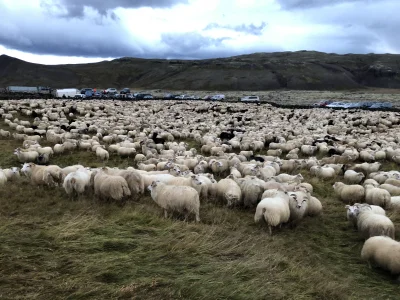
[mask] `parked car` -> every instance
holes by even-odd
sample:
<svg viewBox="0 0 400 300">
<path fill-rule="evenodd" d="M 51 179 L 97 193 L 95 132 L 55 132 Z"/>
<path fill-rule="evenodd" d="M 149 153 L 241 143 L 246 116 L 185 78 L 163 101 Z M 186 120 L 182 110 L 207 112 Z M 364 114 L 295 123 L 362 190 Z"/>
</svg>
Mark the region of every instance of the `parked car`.
<svg viewBox="0 0 400 300">
<path fill-rule="evenodd" d="M 360 108 L 361 106 L 361 104 L 356 102 L 352 102 L 348 103 L 345 103 L 343 107 L 346 108 L 350 109 L 351 108 Z"/>
<path fill-rule="evenodd" d="M 211 97 L 211 100 L 224 100 L 225 99 L 225 95 L 221 94 L 217 95 L 215 95 Z"/>
<path fill-rule="evenodd" d="M 333 108 L 345 108 L 343 107 L 347 104 L 346 103 L 340 102 L 333 102 L 331 103 L 326 105 L 326 107 Z"/>
<path fill-rule="evenodd" d="M 128 88 L 123 88 L 120 92 L 120 94 L 126 94 L 130 93 L 130 89 Z"/>
<path fill-rule="evenodd" d="M 165 100 L 170 100 L 175 99 L 175 96 L 177 95 L 169 93 L 167 94 L 165 94 L 162 99 Z"/>
<path fill-rule="evenodd" d="M 320 107 L 324 107 L 333 102 L 332 100 L 321 100 L 321 101 L 314 103 L 313 106 Z"/>
<path fill-rule="evenodd" d="M 377 103 L 378 102 L 372 101 L 364 101 L 366 102 L 361 102 L 361 107 L 363 107 L 367 108 Z"/>
<path fill-rule="evenodd" d="M 76 99 L 84 99 L 85 97 L 85 95 L 80 93 L 78 94 L 77 94 L 73 97 Z"/>
<path fill-rule="evenodd" d="M 250 96 L 246 96 L 241 98 L 240 101 L 245 102 L 260 102 L 259 96 L 255 96 L 254 95 Z"/>
<path fill-rule="evenodd" d="M 152 95 L 148 94 L 146 95 L 144 95 L 143 99 L 145 100 L 154 99 L 154 97 Z"/>
<path fill-rule="evenodd" d="M 105 91 L 105 93 L 110 94 L 116 94 L 118 92 L 116 88 L 107 88 Z"/>
<path fill-rule="evenodd" d="M 137 100 L 152 99 L 153 99 L 152 95 L 151 94 L 143 93 L 138 93 L 135 95 L 135 99 Z M 147 98 L 144 97 L 148 96 L 147 97 Z M 151 98 L 148 97 L 150 96 Z"/>
</svg>

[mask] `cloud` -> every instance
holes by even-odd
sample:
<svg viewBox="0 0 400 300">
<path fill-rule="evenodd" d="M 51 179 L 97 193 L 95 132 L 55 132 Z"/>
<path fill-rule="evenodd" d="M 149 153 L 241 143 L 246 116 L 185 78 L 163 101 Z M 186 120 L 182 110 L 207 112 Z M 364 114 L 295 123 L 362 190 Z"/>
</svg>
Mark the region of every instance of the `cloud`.
<svg viewBox="0 0 400 300">
<path fill-rule="evenodd" d="M 187 4 L 189 0 L 111 0 L 61 0 L 41 0 L 41 6 L 52 12 L 58 11 L 58 15 L 71 18 L 83 18 L 85 15 L 85 8 L 89 8 L 92 9 L 102 16 L 106 17 L 109 16 L 116 21 L 117 17 L 113 10 L 117 8 L 123 8 L 125 9 L 147 7 L 158 8 L 166 8 L 171 7 L 177 4 Z"/>
<path fill-rule="evenodd" d="M 258 26 L 254 25 L 253 23 L 249 24 L 231 25 L 223 25 L 216 23 L 211 23 L 207 25 L 204 29 L 205 30 L 220 29 L 227 29 L 248 34 L 259 36 L 263 34 L 263 30 L 266 26 L 267 25 L 264 21 Z"/>
<path fill-rule="evenodd" d="M 294 9 L 304 9 L 320 7 L 329 6 L 333 6 L 338 5 L 344 3 L 365 2 L 372 2 L 369 0 L 336 0 L 332 1 L 328 0 L 276 0 L 280 5 L 283 9 L 291 10 Z M 376 0 L 374 1 L 378 2 L 381 0 Z"/>
</svg>

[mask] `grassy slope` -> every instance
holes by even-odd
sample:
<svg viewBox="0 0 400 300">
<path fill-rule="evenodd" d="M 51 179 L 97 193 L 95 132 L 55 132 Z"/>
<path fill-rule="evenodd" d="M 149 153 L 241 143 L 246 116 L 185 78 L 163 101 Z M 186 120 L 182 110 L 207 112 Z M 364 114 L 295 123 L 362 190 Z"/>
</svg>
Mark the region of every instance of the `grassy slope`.
<svg viewBox="0 0 400 300">
<path fill-rule="evenodd" d="M 69 201 L 62 190 L 32 187 L 24 178 L 20 183 L 11 183 L 1 189 L 0 212 L 0 299 L 9 299 L 190 299 L 366 299 L 398 299 L 400 288 L 386 272 L 370 268 L 359 259 L 363 240 L 346 222 L 344 205 L 333 196 L 331 183 L 321 183 L 305 175 L 307 181 L 315 185 L 315 195 L 322 201 L 324 208 L 323 216 L 305 219 L 296 229 L 281 228 L 270 238 L 263 227 L 253 225 L 253 211 L 231 210 L 209 203 L 201 206 L 201 224 L 186 223 L 177 219 L 164 220 L 161 211 L 148 196 L 122 207 L 112 204 L 94 203 L 90 197 L 74 202 Z M 54 158 L 52 162 L 61 166 L 77 163 L 95 166 L 100 164 L 93 153 L 77 152 L 66 156 Z M 11 153 L 20 143 L 8 139 L 0 141 L 0 163 L 2 167 L 15 166 L 19 164 Z M 126 167 L 129 162 L 112 158 L 108 165 Z M 394 221 L 400 225 L 400 216 L 391 215 Z M 400 229 L 397 225 L 399 239 Z"/>
</svg>

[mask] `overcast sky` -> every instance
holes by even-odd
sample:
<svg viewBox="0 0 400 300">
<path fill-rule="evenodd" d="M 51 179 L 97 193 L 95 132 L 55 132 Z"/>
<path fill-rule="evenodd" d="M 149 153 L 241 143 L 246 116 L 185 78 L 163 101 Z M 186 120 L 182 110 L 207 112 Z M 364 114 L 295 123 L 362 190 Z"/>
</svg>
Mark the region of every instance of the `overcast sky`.
<svg viewBox="0 0 400 300">
<path fill-rule="evenodd" d="M 111 0 L 0 0 L 0 54 L 6 54 L 31 62 L 47 64 L 82 63 L 124 57 L 197 59 L 228 56 L 258 52 L 313 50 L 334 53 L 400 53 L 400 0 Z"/>
</svg>

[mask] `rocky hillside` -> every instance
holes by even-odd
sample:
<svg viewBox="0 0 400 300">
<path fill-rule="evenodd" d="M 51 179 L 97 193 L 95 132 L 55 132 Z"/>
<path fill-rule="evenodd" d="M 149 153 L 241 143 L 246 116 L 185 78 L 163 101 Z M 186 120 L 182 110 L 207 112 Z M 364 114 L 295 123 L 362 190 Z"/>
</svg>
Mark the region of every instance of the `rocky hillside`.
<svg viewBox="0 0 400 300">
<path fill-rule="evenodd" d="M 292 52 L 258 53 L 225 58 L 200 60 L 174 60 L 123 58 L 96 63 L 72 65 L 43 65 L 30 63 L 4 55 L 0 56 L 0 87 L 11 85 L 25 85 L 32 86 L 47 85 L 55 88 L 72 87 L 91 87 L 102 88 L 113 87 L 120 88 L 127 87 L 144 89 L 195 90 L 241 90 L 296 89 L 318 90 L 357 89 L 365 87 L 400 88 L 400 55 L 384 54 L 368 54 L 364 55 L 352 54 L 342 55 L 308 51 Z"/>
</svg>

